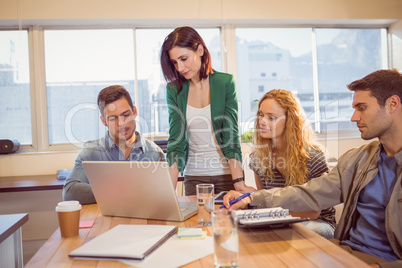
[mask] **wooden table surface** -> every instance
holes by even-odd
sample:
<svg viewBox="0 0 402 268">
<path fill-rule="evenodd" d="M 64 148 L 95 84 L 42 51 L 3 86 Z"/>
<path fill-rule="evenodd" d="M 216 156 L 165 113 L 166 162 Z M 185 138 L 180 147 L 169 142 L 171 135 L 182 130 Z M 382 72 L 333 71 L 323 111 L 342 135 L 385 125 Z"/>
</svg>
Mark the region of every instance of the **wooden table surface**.
<svg viewBox="0 0 402 268">
<path fill-rule="evenodd" d="M 239 267 L 322 267 L 328 268 L 335 267 L 370 267 L 366 264 L 299 223 L 282 228 L 264 229 L 239 229 Z M 92 228 L 80 229 L 79 236 L 68 238 L 62 238 L 58 229 L 24 267 L 131 267 L 123 263 L 116 261 L 105 261 L 77 260 L 68 257 L 68 253 L 119 224 L 165 224 L 191 228 L 199 227 L 196 215 L 184 222 L 176 222 L 128 218 L 102 216 L 96 204 L 94 205 L 84 205 L 81 212 L 81 221 L 95 221 Z M 182 267 L 214 267 L 213 253 L 203 258 L 188 264 Z M 208 234 L 212 236 L 212 228 L 208 226 L 203 228 Z M 180 201 L 195 200 L 191 197 L 179 197 Z"/>
</svg>

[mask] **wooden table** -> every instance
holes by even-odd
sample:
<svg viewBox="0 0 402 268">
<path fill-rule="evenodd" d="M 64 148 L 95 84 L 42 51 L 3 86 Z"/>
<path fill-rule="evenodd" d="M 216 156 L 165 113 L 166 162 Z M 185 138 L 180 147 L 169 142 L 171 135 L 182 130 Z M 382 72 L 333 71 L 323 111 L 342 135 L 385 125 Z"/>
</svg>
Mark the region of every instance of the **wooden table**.
<svg viewBox="0 0 402 268">
<path fill-rule="evenodd" d="M 295 223 L 289 227 L 272 229 L 239 229 L 239 267 L 327 267 L 370 267 L 366 264 L 299 223 Z M 178 222 L 101 216 L 97 205 L 84 205 L 81 212 L 81 221 L 87 221 L 94 220 L 95 222 L 92 228 L 80 229 L 79 236 L 71 238 L 61 238 L 59 229 L 55 232 L 26 265 L 27 268 L 32 267 L 131 267 L 123 263 L 116 261 L 104 261 L 76 260 L 68 257 L 69 253 L 80 246 L 119 224 L 163 224 L 175 225 L 179 227 L 199 227 L 196 215 L 184 222 Z M 214 267 L 213 253 L 203 258 L 188 264 L 182 267 Z M 193 201 L 195 197 L 178 197 L 183 201 L 189 200 Z M 212 235 L 212 228 L 208 226 L 202 228 Z"/>
</svg>

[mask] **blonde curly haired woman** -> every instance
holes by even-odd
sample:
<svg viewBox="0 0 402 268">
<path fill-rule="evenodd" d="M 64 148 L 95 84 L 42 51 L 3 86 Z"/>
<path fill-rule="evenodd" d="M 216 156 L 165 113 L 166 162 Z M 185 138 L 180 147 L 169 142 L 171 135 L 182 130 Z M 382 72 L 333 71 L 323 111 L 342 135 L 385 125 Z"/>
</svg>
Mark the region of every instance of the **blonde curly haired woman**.
<svg viewBox="0 0 402 268">
<path fill-rule="evenodd" d="M 255 130 L 253 136 L 254 150 L 250 156 L 250 168 L 254 171 L 257 189 L 267 189 L 302 184 L 328 171 L 327 160 L 323 149 L 316 141 L 314 132 L 308 123 L 304 112 L 297 99 L 291 92 L 281 89 L 274 89 L 265 94 L 259 102 L 258 107 L 257 117 L 255 121 Z M 335 218 L 335 209 L 333 207 L 317 212 L 312 212 L 298 213 L 297 216 L 308 217 L 313 220 L 302 223 L 317 233 L 329 239 L 333 238 L 334 230 L 336 225 Z"/>
</svg>

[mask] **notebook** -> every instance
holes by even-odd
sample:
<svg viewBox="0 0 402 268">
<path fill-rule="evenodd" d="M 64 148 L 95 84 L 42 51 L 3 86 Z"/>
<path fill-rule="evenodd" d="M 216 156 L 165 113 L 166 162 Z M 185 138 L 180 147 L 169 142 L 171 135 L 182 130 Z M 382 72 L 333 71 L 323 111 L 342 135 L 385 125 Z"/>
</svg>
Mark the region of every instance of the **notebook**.
<svg viewBox="0 0 402 268">
<path fill-rule="evenodd" d="M 165 242 L 176 233 L 178 227 L 169 225 L 125 225 L 121 224 L 106 232 L 98 236 L 69 254 L 69 257 L 97 259 L 119 259 L 142 260 Z"/>
<path fill-rule="evenodd" d="M 254 228 L 257 227 L 281 227 L 288 224 L 293 223 L 309 220 L 308 218 L 294 217 L 290 215 L 288 209 L 284 209 L 280 207 L 274 207 L 276 208 L 253 209 L 241 210 L 236 210 L 231 212 L 233 216 L 237 217 L 238 225 L 240 227 Z"/>
<path fill-rule="evenodd" d="M 172 183 L 170 176 L 167 162 L 105 161 L 83 161 L 83 165 L 101 213 L 106 216 L 113 216 L 176 221 L 183 221 L 196 214 L 198 210 L 196 202 L 178 202 L 175 190 Z"/>
</svg>

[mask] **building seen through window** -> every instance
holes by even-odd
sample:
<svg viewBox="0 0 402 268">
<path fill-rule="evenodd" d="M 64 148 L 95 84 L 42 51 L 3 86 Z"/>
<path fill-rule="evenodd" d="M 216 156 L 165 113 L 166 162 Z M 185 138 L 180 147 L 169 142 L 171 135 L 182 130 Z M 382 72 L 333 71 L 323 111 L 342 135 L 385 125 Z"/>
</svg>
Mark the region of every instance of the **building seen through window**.
<svg viewBox="0 0 402 268">
<path fill-rule="evenodd" d="M 22 144 L 32 144 L 32 139 L 31 110 L 29 67 L 28 42 L 28 34 L 26 30 L 19 31 L 0 31 L 0 139 L 16 139 Z"/>
<path fill-rule="evenodd" d="M 382 56 L 386 47 L 382 47 L 384 36 L 384 29 L 323 29 L 301 28 L 290 29 L 258 28 L 240 28 L 236 30 L 237 44 L 237 70 L 240 99 L 243 103 L 241 113 L 242 130 L 252 128 L 258 104 L 254 100 L 259 100 L 263 94 L 272 89 L 280 88 L 288 90 L 298 96 L 311 124 L 316 131 L 325 132 L 329 124 L 347 135 L 359 135 L 354 123 L 349 121 L 353 111 L 351 104 L 353 93 L 346 88 L 347 84 L 376 70 L 388 67 L 386 61 Z M 313 60 L 313 49 L 317 52 L 316 61 Z M 313 71 L 315 65 L 317 69 L 317 75 L 315 78 Z M 264 77 L 259 74 L 268 73 L 273 75 Z M 314 84 L 318 85 L 316 99 Z M 313 34 L 316 38 L 316 42 L 313 42 Z M 262 87 L 266 91 L 261 93 Z"/>
</svg>

